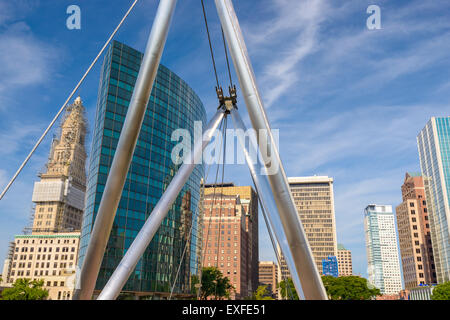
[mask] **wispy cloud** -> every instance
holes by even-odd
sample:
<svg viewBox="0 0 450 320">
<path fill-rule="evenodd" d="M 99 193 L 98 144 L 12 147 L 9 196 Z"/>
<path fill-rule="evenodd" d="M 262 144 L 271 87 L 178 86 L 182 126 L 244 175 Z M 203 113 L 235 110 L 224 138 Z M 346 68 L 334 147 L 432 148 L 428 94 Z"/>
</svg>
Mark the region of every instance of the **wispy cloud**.
<svg viewBox="0 0 450 320">
<path fill-rule="evenodd" d="M 4 32 L 0 33 L 0 55 L 2 58 L 2 68 L 0 68 L 0 98 L 6 95 L 9 90 L 18 90 L 22 87 L 41 83 L 49 78 L 52 68 L 52 63 L 55 56 L 55 52 L 48 45 L 41 42 L 36 38 L 32 34 L 29 27 L 24 22 L 18 22 L 8 27 Z"/>
<path fill-rule="evenodd" d="M 303 59 L 314 52 L 318 47 L 317 39 L 320 26 L 324 20 L 328 8 L 325 2 L 321 0 L 315 1 L 300 1 L 276 0 L 269 4 L 274 12 L 279 13 L 266 23 L 255 26 L 249 25 L 244 25 L 248 36 L 249 47 L 257 56 L 259 50 L 266 53 L 265 67 L 262 69 L 260 81 L 262 85 L 265 103 L 267 107 L 272 106 L 275 101 L 293 87 L 299 78 L 301 70 L 297 66 Z M 267 41 L 276 44 L 271 48 L 276 47 L 280 48 L 279 51 L 268 54 L 263 48 L 266 47 Z"/>
</svg>

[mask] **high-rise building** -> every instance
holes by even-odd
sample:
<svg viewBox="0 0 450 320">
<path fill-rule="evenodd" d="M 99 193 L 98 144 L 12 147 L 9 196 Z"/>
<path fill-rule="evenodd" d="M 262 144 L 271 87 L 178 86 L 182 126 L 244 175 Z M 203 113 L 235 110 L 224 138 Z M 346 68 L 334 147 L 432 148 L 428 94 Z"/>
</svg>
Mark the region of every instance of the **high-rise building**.
<svg viewBox="0 0 450 320">
<path fill-rule="evenodd" d="M 298 212 L 317 266 L 320 273 L 322 274 L 322 260 L 328 258 L 328 256 L 337 256 L 337 248 L 335 216 L 333 188 L 333 178 L 322 176 L 312 176 L 310 177 L 294 177 L 288 178 L 290 189 Z M 287 270 L 285 263 L 284 257 L 281 257 L 282 265 L 279 271 Z"/>
<path fill-rule="evenodd" d="M 218 193 L 204 195 L 203 220 L 203 243 L 204 253 L 202 258 L 204 267 L 216 267 L 221 271 L 223 275 L 229 279 L 235 290 L 231 294 L 231 299 L 240 299 L 249 295 L 248 284 L 248 280 L 251 275 L 247 273 L 248 257 L 248 244 L 247 233 L 245 230 L 245 210 L 241 204 L 239 195 L 227 195 L 221 194 L 219 189 Z"/>
<path fill-rule="evenodd" d="M 326 276 L 330 276 L 337 277 L 339 276 L 338 263 L 337 258 L 334 256 L 328 256 L 327 259 L 323 259 L 322 261 L 322 265 L 323 275 Z"/>
<path fill-rule="evenodd" d="M 442 283 L 450 280 L 450 199 L 450 117 L 432 117 L 418 135 L 417 140 L 420 163 L 429 213 L 429 222 L 437 282 Z"/>
<path fill-rule="evenodd" d="M 190 133 L 192 146 L 194 139 L 194 122 L 198 121 L 204 126 L 206 121 L 206 112 L 199 98 L 186 82 L 167 68 L 160 65 L 157 74 L 130 167 L 128 173 L 96 284 L 94 294 L 103 288 L 116 268 L 179 168 L 172 160 L 171 153 L 178 141 L 171 141 L 172 132 L 177 129 L 186 129 Z M 200 263 L 198 253 L 201 240 L 197 238 L 200 197 L 200 185 L 203 174 L 203 166 L 198 164 L 172 206 L 156 234 L 121 291 L 154 299 L 168 296 L 174 283 L 174 296 L 183 297 L 191 294 L 190 278 L 199 271 Z M 123 125 L 139 70 L 143 54 L 117 41 L 113 41 L 106 53 L 102 66 L 92 146 L 89 163 L 85 213 L 81 232 L 79 262 L 81 267 L 114 155 Z M 184 247 L 186 251 L 183 257 Z"/>
<path fill-rule="evenodd" d="M 259 264 L 259 285 L 266 285 L 268 290 L 271 294 L 273 298 L 277 297 L 278 290 L 277 285 L 278 287 L 278 268 L 276 263 L 272 261 L 260 261 Z"/>
<path fill-rule="evenodd" d="M 60 137 L 53 139 L 50 153 L 45 172 L 39 175 L 41 181 L 35 182 L 32 199 L 35 205 L 33 225 L 32 230 L 33 234 L 40 232 L 67 232 L 81 229 L 84 206 L 84 201 L 86 186 L 86 174 L 85 163 L 86 159 L 85 144 L 86 126 L 85 111 L 79 96 L 73 104 L 68 107 L 60 129 Z"/>
<path fill-rule="evenodd" d="M 404 182 L 401 188 L 403 201 L 400 205 L 396 207 L 397 220 L 397 224 L 402 265 L 405 288 L 409 290 L 419 285 L 436 283 L 436 273 L 434 267 L 433 253 L 432 249 L 430 232 L 429 215 L 423 180 L 421 174 L 415 173 L 406 173 Z"/>
<path fill-rule="evenodd" d="M 337 256 L 338 264 L 339 276 L 351 276 L 353 275 L 352 262 L 352 256 L 351 251 L 346 249 L 342 244 L 338 244 L 337 248 L 338 250 Z"/>
<path fill-rule="evenodd" d="M 15 236 L 14 242 L 10 243 L 9 252 L 3 267 L 5 275 L 4 283 L 10 285 L 20 278 L 28 278 L 34 280 L 43 280 L 45 289 L 49 291 L 49 299 L 56 300 L 67 300 L 72 298 L 74 286 L 75 269 L 77 262 L 81 223 L 83 214 L 86 179 L 85 163 L 86 157 L 85 146 L 86 124 L 83 104 L 79 96 L 72 105 L 68 106 L 60 127 L 59 137 L 53 139 L 50 153 L 45 172 L 39 174 L 40 180 L 34 184 L 32 200 L 35 205 L 32 224 L 31 234 Z"/>
<path fill-rule="evenodd" d="M 259 281 L 258 272 L 259 253 L 258 238 L 258 202 L 257 195 L 254 189 L 250 186 L 236 186 L 232 183 L 226 183 L 222 184 L 205 184 L 204 194 L 208 195 L 219 192 L 225 195 L 239 195 L 241 205 L 243 206 L 245 222 L 245 229 L 247 240 L 246 248 L 247 248 L 247 263 L 246 267 L 248 296 L 257 290 Z"/>
<path fill-rule="evenodd" d="M 373 285 L 378 288 L 383 295 L 398 294 L 402 289 L 402 285 L 398 252 L 397 237 L 395 226 L 395 218 L 390 205 L 378 205 L 372 204 L 365 207 L 364 225 L 365 229 L 366 247 L 368 262 L 368 271 L 369 277 L 368 281 Z"/>
</svg>

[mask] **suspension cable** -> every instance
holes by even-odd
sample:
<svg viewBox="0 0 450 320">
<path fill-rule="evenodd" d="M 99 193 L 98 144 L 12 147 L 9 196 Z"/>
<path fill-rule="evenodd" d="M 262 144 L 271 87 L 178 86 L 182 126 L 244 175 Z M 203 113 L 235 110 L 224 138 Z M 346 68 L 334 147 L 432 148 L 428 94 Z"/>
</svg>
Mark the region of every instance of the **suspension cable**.
<svg viewBox="0 0 450 320">
<path fill-rule="evenodd" d="M 229 60 L 228 56 L 226 43 L 224 34 L 222 26 L 221 29 L 223 44 L 226 58 L 227 68 L 228 68 L 228 72 L 230 83 L 230 87 L 232 88 L 234 87 L 232 79 L 230 67 Z"/>
<path fill-rule="evenodd" d="M 276 247 L 276 243 L 273 236 L 273 232 L 268 222 L 267 216 L 264 208 L 260 199 L 259 201 L 261 208 L 263 212 L 263 217 L 265 221 L 270 239 L 272 244 L 277 261 L 280 268 L 282 267 L 281 257 Z M 293 300 L 294 300 L 292 291 L 290 286 L 288 282 L 288 278 L 280 271 L 282 278 L 282 280 L 285 281 L 286 288 L 287 293 L 292 301 Z M 259 195 L 258 198 L 259 199 Z"/>
<path fill-rule="evenodd" d="M 222 165 L 222 174 L 221 191 L 220 198 L 221 198 L 219 206 L 219 212 L 218 233 L 217 245 L 216 262 L 217 260 L 216 266 L 219 270 L 219 257 L 220 245 L 221 233 L 220 235 L 221 229 L 221 225 L 222 211 L 223 201 L 224 193 L 223 195 L 224 181 L 225 164 L 226 146 L 226 137 L 227 121 L 227 117 L 224 118 L 223 137 L 223 144 Z M 215 290 L 217 290 L 217 281 L 215 284 Z"/>
<path fill-rule="evenodd" d="M 212 219 L 210 214 L 210 217 L 208 223 L 207 234 L 205 240 L 206 244 L 204 248 L 202 248 L 200 266 L 200 270 L 199 281 L 200 285 L 202 283 L 202 279 L 203 263 L 208 245 L 208 241 L 210 230 L 211 223 Z M 219 163 L 217 166 L 214 184 L 213 185 L 213 196 L 210 209 L 211 215 L 213 213 L 212 212 L 216 197 L 216 188 L 218 179 L 219 169 L 220 168 Z M 223 140 L 221 139 L 220 151 L 219 156 L 219 161 L 222 153 L 222 146 Z M 219 130 L 220 132 L 222 129 L 222 125 L 224 120 L 223 119 L 220 125 Z M 199 294 L 201 289 L 200 288 L 198 292 Z"/>
<path fill-rule="evenodd" d="M 2 199 L 12 184 L 20 173 L 31 157 L 40 144 L 66 107 L 68 103 L 81 85 L 106 48 L 109 44 L 128 16 L 139 0 L 134 0 L 134 1 L 106 42 L 99 52 L 75 87 L 71 93 L 49 125 L 26 158 L 4 189 L 0 195 L 0 200 Z"/>
<path fill-rule="evenodd" d="M 201 0 L 202 7 L 204 20 L 206 28 L 209 45 L 214 71 L 215 76 L 216 80 L 217 89 L 220 88 L 217 72 L 216 67 L 213 50 L 208 25 L 205 8 L 204 6 L 204 2 L 205 1 Z"/>
<path fill-rule="evenodd" d="M 184 258 L 187 248 L 187 247 L 190 242 L 191 241 L 186 241 L 186 243 L 183 252 L 174 281 L 172 286 L 171 291 L 169 298 L 170 301 L 172 298 L 173 293 L 179 274 Z M 197 207 L 196 209 L 198 213 L 198 218 L 200 218 L 200 211 L 201 199 L 199 199 L 197 203 Z M 211 166 L 209 163 L 208 165 L 205 177 L 205 181 L 207 181 L 207 180 Z M 194 223 L 191 223 L 190 231 L 189 232 L 188 239 L 190 239 L 192 232 Z M 201 189 L 204 190 L 204 186 L 205 185 L 201 186 Z M 200 267 L 201 269 L 201 264 Z"/>
</svg>

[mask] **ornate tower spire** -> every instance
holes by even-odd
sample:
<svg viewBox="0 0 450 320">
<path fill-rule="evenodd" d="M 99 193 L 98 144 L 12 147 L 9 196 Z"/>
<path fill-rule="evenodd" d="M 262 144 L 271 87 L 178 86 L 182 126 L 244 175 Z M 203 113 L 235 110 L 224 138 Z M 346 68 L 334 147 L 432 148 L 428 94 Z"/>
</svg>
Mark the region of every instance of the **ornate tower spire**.
<svg viewBox="0 0 450 320">
<path fill-rule="evenodd" d="M 61 232 L 81 229 L 81 221 L 84 208 L 84 195 L 86 187 L 86 175 L 85 166 L 86 156 L 85 145 L 86 127 L 85 110 L 80 97 L 77 97 L 72 105 L 68 106 L 60 127 L 60 132 L 59 137 L 53 139 L 46 171 L 40 175 L 41 181 L 35 183 L 33 195 L 33 201 L 36 205 L 33 226 L 33 232 Z"/>
</svg>

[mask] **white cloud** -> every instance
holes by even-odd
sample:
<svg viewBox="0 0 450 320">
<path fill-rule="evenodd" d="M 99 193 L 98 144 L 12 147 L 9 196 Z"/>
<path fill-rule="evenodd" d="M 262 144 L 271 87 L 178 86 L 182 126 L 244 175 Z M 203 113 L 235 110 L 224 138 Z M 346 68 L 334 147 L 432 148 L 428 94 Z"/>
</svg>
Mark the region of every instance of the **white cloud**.
<svg viewBox="0 0 450 320">
<path fill-rule="evenodd" d="M 327 7 L 324 1 L 320 0 L 314 1 L 300 1 L 278 0 L 270 4 L 273 8 L 271 9 L 278 14 L 266 23 L 254 26 L 248 25 L 243 26 L 246 30 L 249 50 L 257 56 L 259 51 L 264 52 L 267 47 L 267 42 L 272 42 L 272 48 L 279 48 L 279 51 L 269 53 L 264 57 L 265 65 L 262 70 L 260 80 L 265 103 L 265 106 L 269 108 L 278 98 L 287 92 L 299 80 L 299 63 L 306 57 L 314 52 L 317 48 L 317 40 L 320 24 L 323 22 L 326 15 Z"/>
<path fill-rule="evenodd" d="M 32 35 L 28 26 L 23 21 L 10 26 L 6 31 L 0 34 L 0 55 L 2 58 L 2 67 L 0 70 L 0 94 L 4 95 L 6 90 L 16 90 L 24 86 L 42 83 L 48 79 L 51 71 L 52 60 L 55 54 L 51 47 L 39 41 Z"/>
<path fill-rule="evenodd" d="M 29 124 L 14 122 L 7 127 L 2 129 L 0 132 L 0 141 L 2 141 L 2 148 L 0 148 L 0 156 L 4 157 L 7 156 L 14 155 L 19 152 L 23 153 L 25 148 L 27 148 L 32 145 L 42 131 L 42 125 L 34 123 L 33 124 Z M 28 141 L 25 144 L 24 141 Z"/>
</svg>

